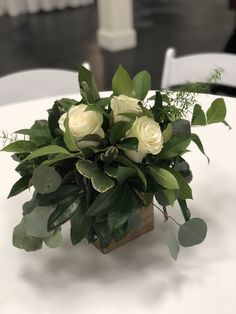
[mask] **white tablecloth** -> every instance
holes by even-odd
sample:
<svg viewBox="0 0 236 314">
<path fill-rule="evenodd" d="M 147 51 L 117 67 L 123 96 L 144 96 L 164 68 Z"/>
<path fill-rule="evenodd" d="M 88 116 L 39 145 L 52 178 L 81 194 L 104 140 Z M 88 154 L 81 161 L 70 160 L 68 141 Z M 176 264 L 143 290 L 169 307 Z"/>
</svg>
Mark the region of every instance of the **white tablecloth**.
<svg viewBox="0 0 236 314">
<path fill-rule="evenodd" d="M 155 314 L 236 314 L 236 185 L 236 99 L 225 98 L 228 111 L 227 120 L 232 127 L 231 132 L 223 124 L 213 125 L 196 129 L 205 145 L 205 149 L 211 160 L 210 166 L 206 159 L 193 144 L 191 152 L 185 156 L 190 163 L 195 178 L 191 184 L 195 200 L 189 202 L 193 217 L 203 217 L 208 222 L 208 234 L 204 244 L 188 249 L 182 248 L 177 261 L 171 259 L 161 237 L 162 216 L 156 212 L 156 226 L 155 230 L 105 256 L 85 241 L 73 248 L 67 235 L 61 248 L 53 250 L 47 248 L 33 253 L 26 253 L 11 246 L 12 228 L 21 220 L 21 206 L 29 197 L 28 191 L 16 197 L 6 200 L 10 187 L 18 178 L 14 170 L 16 165 L 7 153 L 0 153 L 0 314 L 75 314 L 79 313 L 86 314 Z M 31 126 L 35 119 L 47 118 L 46 110 L 54 103 L 52 99 L 44 99 L 9 105 L 0 107 L 0 130 L 12 131 Z M 213 100 L 214 96 L 200 95 L 198 100 L 207 105 Z M 170 209 L 170 213 L 180 219 L 179 209 Z"/>
</svg>

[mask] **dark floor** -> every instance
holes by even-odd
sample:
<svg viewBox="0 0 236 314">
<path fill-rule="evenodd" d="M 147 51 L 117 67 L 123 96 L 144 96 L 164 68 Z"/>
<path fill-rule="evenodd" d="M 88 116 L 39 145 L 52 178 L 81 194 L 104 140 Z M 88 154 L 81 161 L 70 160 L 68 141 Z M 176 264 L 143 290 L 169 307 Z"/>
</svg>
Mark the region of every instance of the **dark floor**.
<svg viewBox="0 0 236 314">
<path fill-rule="evenodd" d="M 138 45 L 135 49 L 114 53 L 102 50 L 97 46 L 96 39 L 97 20 L 96 5 L 92 6 L 51 13 L 41 13 L 34 15 L 25 15 L 13 18 L 5 16 L 0 18 L 0 76 L 17 71 L 25 69 L 43 67 L 52 67 L 76 70 L 78 64 L 84 61 L 89 61 L 94 71 L 98 85 L 100 89 L 110 89 L 110 82 L 114 71 L 118 64 L 123 64 L 132 75 L 145 68 L 153 75 L 153 88 L 159 88 L 165 49 L 169 46 L 177 47 L 178 54 L 191 53 L 205 51 L 222 51 L 234 27 L 234 13 L 228 9 L 228 1 L 218 0 L 206 0 L 202 1 L 188 0 L 135 0 L 135 25 L 138 36 Z"/>
</svg>

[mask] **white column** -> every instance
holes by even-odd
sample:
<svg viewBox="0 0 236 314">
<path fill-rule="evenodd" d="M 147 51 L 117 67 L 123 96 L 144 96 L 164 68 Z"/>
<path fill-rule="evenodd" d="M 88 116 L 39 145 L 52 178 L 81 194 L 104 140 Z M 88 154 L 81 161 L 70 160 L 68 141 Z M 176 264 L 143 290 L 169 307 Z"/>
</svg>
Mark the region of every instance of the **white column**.
<svg viewBox="0 0 236 314">
<path fill-rule="evenodd" d="M 106 49 L 111 51 L 115 51 L 127 49 L 135 47 L 137 43 L 136 32 L 133 27 L 133 0 L 98 0 L 98 10 L 99 24 L 99 28 L 97 32 L 97 37 L 99 46 Z"/>
</svg>

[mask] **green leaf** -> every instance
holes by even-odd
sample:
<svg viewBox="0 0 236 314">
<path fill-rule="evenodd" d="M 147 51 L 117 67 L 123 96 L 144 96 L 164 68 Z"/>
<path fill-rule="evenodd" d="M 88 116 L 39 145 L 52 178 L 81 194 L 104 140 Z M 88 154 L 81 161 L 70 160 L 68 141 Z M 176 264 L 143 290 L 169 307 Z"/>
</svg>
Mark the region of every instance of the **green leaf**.
<svg viewBox="0 0 236 314">
<path fill-rule="evenodd" d="M 111 131 L 110 136 L 110 141 L 112 145 L 114 144 L 122 138 L 124 138 L 127 131 L 131 128 L 132 124 L 132 123 L 124 121 L 117 121 L 119 122 L 115 123 Z"/>
<path fill-rule="evenodd" d="M 169 169 L 169 170 L 175 177 L 178 183 L 179 189 L 179 193 L 180 193 L 178 198 L 181 199 L 192 199 L 192 193 L 191 189 L 186 180 L 181 173 L 172 169 Z"/>
<path fill-rule="evenodd" d="M 62 147 L 55 145 L 50 145 L 38 149 L 33 152 L 26 157 L 23 161 L 23 162 L 34 159 L 35 158 L 51 154 L 63 154 L 70 155 L 71 157 L 71 153 Z"/>
<path fill-rule="evenodd" d="M 216 98 L 212 103 L 206 114 L 207 118 L 207 124 L 217 123 L 220 122 L 224 122 L 225 120 L 226 112 L 226 108 L 225 103 L 223 98 Z"/>
<path fill-rule="evenodd" d="M 79 72 L 79 81 L 80 87 L 84 93 L 89 103 L 93 103 L 100 98 L 98 90 L 93 76 L 91 71 L 87 70 L 84 66 L 80 65 L 79 66 L 78 70 Z M 89 88 L 85 88 L 85 84 L 84 83 L 85 81 L 86 85 Z"/>
<path fill-rule="evenodd" d="M 50 236 L 43 239 L 44 243 L 50 248 L 52 248 L 52 249 L 57 247 L 60 246 L 60 245 L 62 241 L 62 236 L 60 231 L 58 230 L 56 231 Z"/>
<path fill-rule="evenodd" d="M 56 208 L 51 214 L 48 220 L 48 231 L 50 231 L 58 227 L 68 221 L 72 217 L 74 213 L 78 208 L 80 200 L 80 199 L 77 195 L 73 195 L 61 201 Z"/>
<path fill-rule="evenodd" d="M 117 182 L 118 180 L 119 184 L 121 184 L 127 180 L 128 179 L 137 175 L 137 173 L 135 169 L 133 168 L 128 167 L 118 166 L 116 174 Z"/>
<path fill-rule="evenodd" d="M 178 242 L 168 225 L 167 223 L 164 223 L 164 227 L 162 231 L 162 235 L 164 240 L 168 247 L 170 254 L 172 257 L 172 258 L 176 260 L 178 256 L 180 249 L 179 243 Z"/>
<path fill-rule="evenodd" d="M 133 82 L 135 93 L 137 98 L 141 100 L 144 100 L 148 92 L 151 88 L 151 78 L 150 74 L 146 71 L 141 71 L 143 72 L 140 72 L 134 77 Z"/>
<path fill-rule="evenodd" d="M 63 109 L 64 109 L 64 112 L 68 112 L 71 107 L 77 105 L 78 105 L 78 101 L 73 99 L 66 98 L 62 98 L 62 99 L 56 101 L 57 104 Z"/>
<path fill-rule="evenodd" d="M 172 132 L 174 136 L 181 136 L 187 138 L 189 138 L 191 135 L 191 131 L 190 122 L 188 120 L 184 119 L 179 119 L 172 122 Z"/>
<path fill-rule="evenodd" d="M 62 161 L 68 159 L 74 158 L 76 157 L 72 155 L 62 154 L 58 154 L 53 158 L 49 159 L 42 162 L 41 165 L 50 166 L 54 165 L 55 164 L 60 161 Z M 82 153 L 81 156 L 82 158 Z"/>
<path fill-rule="evenodd" d="M 158 156 L 159 159 L 167 159 L 175 157 L 181 155 L 185 152 L 191 141 L 191 138 L 187 138 L 176 136 L 174 136 L 166 143 L 161 151 Z"/>
<path fill-rule="evenodd" d="M 202 219 L 198 218 L 193 218 L 181 225 L 178 234 L 178 240 L 180 244 L 184 247 L 188 247 L 196 245 L 201 243 L 205 239 L 207 231 L 207 226 L 205 222 Z"/>
<path fill-rule="evenodd" d="M 171 138 L 173 134 L 172 125 L 173 124 L 169 123 L 162 133 L 163 138 L 164 142 L 164 143 L 168 142 Z"/>
<path fill-rule="evenodd" d="M 86 214 L 89 216 L 96 216 L 101 213 L 105 212 L 111 208 L 111 203 L 113 198 L 118 192 L 117 187 L 115 187 L 103 193 L 98 194 L 97 196 L 88 209 Z"/>
<path fill-rule="evenodd" d="M 206 117 L 204 111 L 203 111 L 201 106 L 198 104 L 197 103 L 194 107 L 192 119 L 191 124 L 194 125 L 198 125 L 205 126 L 206 124 Z"/>
<path fill-rule="evenodd" d="M 150 100 L 155 100 L 154 105 L 151 109 L 154 116 L 154 120 L 158 122 L 160 122 L 160 118 L 162 113 L 163 106 L 162 95 L 159 91 L 156 91 L 155 97 L 154 95 Z"/>
<path fill-rule="evenodd" d="M 131 214 L 128 221 L 128 230 L 130 231 L 134 231 L 139 229 L 143 227 L 143 222 L 140 209 L 136 210 L 132 210 Z"/>
<path fill-rule="evenodd" d="M 150 172 L 150 173 L 157 182 L 159 184 L 165 188 L 168 189 L 179 189 L 179 186 L 177 181 L 174 175 L 169 171 L 163 168 L 158 167 L 154 166 L 149 166 L 148 168 Z"/>
<path fill-rule="evenodd" d="M 112 146 L 107 149 L 105 153 L 101 153 L 100 157 L 102 161 L 104 161 L 107 165 L 113 162 L 117 156 L 118 154 L 118 150 L 117 148 Z"/>
<path fill-rule="evenodd" d="M 29 184 L 31 177 L 32 176 L 27 175 L 25 176 L 24 176 L 17 181 L 12 187 L 10 192 L 8 196 L 8 198 L 10 198 L 17 195 L 22 192 L 28 188 L 29 188 Z"/>
<path fill-rule="evenodd" d="M 186 200 L 182 199 L 178 199 L 178 202 L 184 218 L 186 222 L 187 221 L 190 220 L 191 216 L 191 213 L 188 207 L 187 208 L 187 204 Z"/>
<path fill-rule="evenodd" d="M 79 243 L 86 236 L 90 229 L 91 223 L 91 218 L 87 216 L 81 214 L 77 211 L 74 215 L 71 220 L 71 228 L 70 233 L 72 244 L 75 245 Z"/>
<path fill-rule="evenodd" d="M 47 206 L 43 207 L 37 207 L 29 214 L 24 216 L 23 218 L 23 222 L 25 229 L 27 235 L 36 237 L 41 238 L 47 237 L 51 235 L 51 234 L 48 230 L 47 226 L 48 220 L 51 214 L 55 209 L 55 206 L 45 207 Z"/>
<path fill-rule="evenodd" d="M 24 152 L 29 153 L 33 151 L 37 148 L 35 144 L 34 144 L 29 141 L 23 140 L 18 140 L 20 141 L 16 141 L 2 148 L 1 151 L 9 152 L 22 153 Z"/>
<path fill-rule="evenodd" d="M 38 147 L 43 146 L 49 145 L 53 139 L 48 125 L 48 121 L 44 120 L 36 120 L 33 125 L 30 129 L 30 141 Z"/>
<path fill-rule="evenodd" d="M 114 181 L 107 175 L 104 172 L 100 171 L 95 173 L 94 173 L 91 178 L 92 185 L 95 190 L 101 193 L 103 193 L 110 189 L 114 186 Z"/>
<path fill-rule="evenodd" d="M 70 184 L 66 185 L 62 185 L 54 192 L 47 194 L 42 195 L 38 194 L 37 197 L 37 199 L 39 206 L 48 206 L 52 205 L 57 204 L 61 201 L 68 197 L 72 195 L 79 196 L 79 195 L 81 191 L 79 187 L 75 184 Z"/>
<path fill-rule="evenodd" d="M 147 181 L 145 176 L 141 169 L 134 163 L 127 158 L 123 156 L 117 156 L 116 160 L 122 164 L 126 166 L 134 169 L 135 170 L 143 185 L 143 190 L 145 191 L 147 187 Z"/>
<path fill-rule="evenodd" d="M 210 160 L 209 158 L 205 153 L 204 148 L 202 143 L 198 135 L 193 133 L 192 132 L 191 137 L 192 141 L 194 142 L 202 153 L 207 159 L 209 164 Z"/>
<path fill-rule="evenodd" d="M 60 111 L 58 107 L 58 101 L 55 101 L 55 102 L 52 108 L 48 110 L 47 110 L 49 115 L 48 118 L 48 126 L 53 137 L 56 137 L 56 130 L 59 129 L 59 125 L 58 120 L 59 122 L 60 116 L 61 116 Z"/>
<path fill-rule="evenodd" d="M 30 236 L 27 235 L 24 226 L 24 225 L 22 222 L 14 228 L 13 235 L 13 245 L 18 248 L 23 249 L 28 252 L 38 250 L 42 248 L 42 239 Z"/>
<path fill-rule="evenodd" d="M 79 160 L 76 164 L 76 168 L 80 174 L 89 179 L 91 179 L 95 172 L 99 172 L 100 170 L 97 165 L 97 164 L 92 162 L 92 161 L 81 159 L 83 160 Z"/>
<path fill-rule="evenodd" d="M 31 132 L 30 133 L 30 129 L 21 129 L 14 132 L 15 133 L 24 135 L 29 136 Z"/>
<path fill-rule="evenodd" d="M 117 144 L 117 147 L 123 150 L 137 150 L 138 148 L 139 141 L 138 140 L 136 137 L 130 137 L 125 139 L 121 142 L 122 143 Z"/>
<path fill-rule="evenodd" d="M 46 194 L 51 193 L 58 189 L 62 182 L 62 179 L 58 172 L 52 167 L 45 166 L 43 165 L 38 166 L 40 167 L 35 168 L 32 178 L 32 183 L 36 190 L 37 191 L 41 194 Z"/>
<path fill-rule="evenodd" d="M 79 150 L 78 146 L 77 145 L 75 140 L 70 131 L 69 125 L 69 121 L 68 112 L 66 118 L 64 122 L 65 130 L 64 134 L 63 139 L 65 143 L 67 148 L 72 152 L 78 152 Z"/>
<path fill-rule="evenodd" d="M 120 96 L 118 95 L 124 95 L 132 97 L 136 96 L 135 95 L 134 86 L 133 82 L 128 73 L 124 68 L 120 65 L 115 73 L 115 74 L 112 80 L 112 88 L 114 95 Z"/>
</svg>

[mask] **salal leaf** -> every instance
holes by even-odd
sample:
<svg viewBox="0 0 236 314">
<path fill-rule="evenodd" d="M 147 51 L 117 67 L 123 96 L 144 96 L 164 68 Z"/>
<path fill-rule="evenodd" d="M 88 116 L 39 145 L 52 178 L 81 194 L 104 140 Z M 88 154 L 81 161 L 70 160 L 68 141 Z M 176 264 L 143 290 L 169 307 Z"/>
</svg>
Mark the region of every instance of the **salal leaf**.
<svg viewBox="0 0 236 314">
<path fill-rule="evenodd" d="M 63 109 L 64 109 L 65 112 L 68 112 L 71 107 L 77 105 L 78 103 L 78 101 L 73 99 L 66 98 L 62 98 L 62 99 L 56 101 L 57 105 L 61 107 Z"/>
<path fill-rule="evenodd" d="M 117 147 L 123 150 L 137 150 L 138 148 L 139 141 L 138 140 L 136 137 L 132 137 L 124 139 L 121 143 L 117 144 Z"/>
<path fill-rule="evenodd" d="M 165 188 L 168 189 L 178 189 L 179 187 L 178 183 L 174 175 L 169 171 L 163 168 L 158 167 L 154 166 L 149 166 L 148 168 L 150 172 L 150 173 L 157 182 L 159 184 Z"/>
<path fill-rule="evenodd" d="M 177 136 L 181 136 L 187 138 L 189 138 L 191 134 L 191 130 L 190 123 L 188 120 L 184 119 L 179 119 L 173 122 L 172 123 L 172 131 L 173 135 Z"/>
<path fill-rule="evenodd" d="M 22 192 L 28 188 L 29 188 L 29 184 L 31 177 L 30 175 L 26 175 L 26 176 L 21 177 L 12 187 L 10 192 L 8 196 L 8 198 L 15 196 Z"/>
<path fill-rule="evenodd" d="M 144 100 L 147 94 L 151 87 L 151 78 L 150 74 L 146 71 L 141 71 L 143 72 L 139 72 L 133 79 L 133 83 L 135 91 L 136 97 L 141 100 Z"/>
<path fill-rule="evenodd" d="M 1 151 L 9 152 L 20 153 L 29 153 L 35 150 L 38 147 L 35 144 L 29 141 L 24 140 L 20 140 L 9 144 L 1 149 Z"/>
<path fill-rule="evenodd" d="M 54 249 L 52 248 L 56 248 L 61 245 L 62 240 L 62 236 L 61 231 L 58 230 L 56 231 L 50 236 L 43 239 L 44 242 L 48 247 Z"/>
<path fill-rule="evenodd" d="M 178 183 L 179 189 L 179 194 L 178 198 L 181 199 L 192 199 L 192 191 L 186 180 L 181 173 L 172 169 L 169 169 L 169 170 L 175 177 Z"/>
<path fill-rule="evenodd" d="M 79 71 L 79 81 L 80 87 L 84 93 L 86 98 L 87 99 L 89 103 L 93 103 L 100 98 L 98 90 L 93 76 L 92 72 L 86 69 L 84 66 L 81 65 L 80 64 L 78 69 Z M 86 83 L 86 87 L 85 89 L 85 84 L 83 83 Z"/>
<path fill-rule="evenodd" d="M 40 206 L 48 206 L 56 204 L 56 205 L 61 201 L 72 195 L 77 196 L 75 195 L 79 196 L 80 192 L 81 192 L 80 187 L 74 184 L 63 184 L 54 192 L 48 194 L 40 195 L 42 194 L 37 194 L 36 198 L 39 205 Z"/>
<path fill-rule="evenodd" d="M 171 229 L 169 228 L 168 223 L 164 223 L 164 226 L 162 226 L 162 235 L 165 242 L 169 250 L 170 254 L 172 257 L 172 258 L 176 260 L 178 256 L 180 249 L 179 243 L 178 242 Z"/>
<path fill-rule="evenodd" d="M 192 119 L 191 124 L 194 125 L 198 125 L 205 126 L 206 124 L 206 117 L 204 111 L 203 111 L 201 106 L 198 104 L 197 103 L 194 107 Z"/>
<path fill-rule="evenodd" d="M 178 240 L 181 246 L 186 247 L 190 247 L 201 243 L 205 239 L 207 231 L 207 226 L 204 220 L 203 220 L 199 218 L 193 218 L 191 219 L 180 226 L 178 234 Z"/>
<path fill-rule="evenodd" d="M 191 137 L 192 141 L 194 142 L 202 153 L 207 159 L 209 164 L 210 160 L 209 158 L 206 154 L 204 150 L 203 144 L 202 143 L 198 135 L 193 133 L 192 132 Z"/>
<path fill-rule="evenodd" d="M 147 187 L 147 181 L 145 176 L 141 169 L 134 163 L 127 158 L 123 156 L 117 156 L 116 160 L 122 164 L 128 167 L 132 168 L 136 171 L 137 175 L 141 181 L 143 185 L 143 190 L 145 191 Z"/>
<path fill-rule="evenodd" d="M 27 235 L 42 238 L 49 236 L 51 234 L 48 230 L 47 226 L 48 220 L 51 214 L 55 209 L 55 206 L 45 207 L 47 206 L 43 207 L 37 207 L 29 214 L 24 216 L 23 218 L 23 222 L 25 229 Z"/>
<path fill-rule="evenodd" d="M 225 120 L 226 112 L 226 108 L 225 103 L 223 98 L 216 98 L 212 103 L 206 114 L 207 118 L 207 124 L 217 123 L 220 122 L 224 122 Z"/>
<path fill-rule="evenodd" d="M 62 182 L 62 179 L 58 172 L 52 167 L 45 166 L 43 165 L 38 166 L 40 167 L 35 168 L 32 178 L 32 183 L 36 190 L 37 191 L 41 194 L 46 194 L 51 193 L 58 189 Z"/>
<path fill-rule="evenodd" d="M 50 145 L 38 149 L 34 151 L 26 157 L 23 161 L 23 162 L 34 159 L 35 158 L 51 154 L 60 154 L 71 155 L 71 153 L 67 150 L 60 146 L 54 145 Z"/>
<path fill-rule="evenodd" d="M 38 250 L 42 248 L 42 239 L 36 237 L 28 236 L 26 233 L 24 226 L 24 225 L 22 222 L 14 228 L 13 235 L 13 239 L 12 241 L 14 246 L 18 248 L 23 249 L 28 252 Z"/>
<path fill-rule="evenodd" d="M 181 155 L 186 152 L 186 150 L 189 145 L 191 141 L 191 138 L 187 138 L 180 136 L 182 137 L 176 136 L 174 136 L 166 143 L 161 151 L 158 156 L 159 159 L 167 159 L 175 157 Z"/>
<path fill-rule="evenodd" d="M 114 196 L 117 195 L 117 187 L 115 187 L 103 193 L 98 194 L 94 201 L 92 203 L 89 207 L 86 214 L 89 216 L 96 216 L 100 214 L 105 212 L 111 208 L 111 202 Z"/>
<path fill-rule="evenodd" d="M 70 233 L 72 244 L 75 245 L 79 243 L 84 238 L 85 238 L 88 233 L 90 229 L 91 223 L 91 219 L 90 217 L 80 213 L 79 211 L 76 211 L 71 220 L 71 228 Z"/>
<path fill-rule="evenodd" d="M 119 122 L 115 123 L 111 131 L 110 136 L 110 141 L 112 145 L 114 144 L 122 138 L 124 138 L 127 131 L 131 128 L 132 124 L 132 123 L 124 121 L 117 121 Z"/>
<path fill-rule="evenodd" d="M 132 97 L 136 96 L 135 95 L 134 86 L 133 82 L 128 73 L 124 68 L 120 65 L 115 73 L 115 74 L 112 80 L 112 88 L 114 95 L 124 95 Z"/>
</svg>

